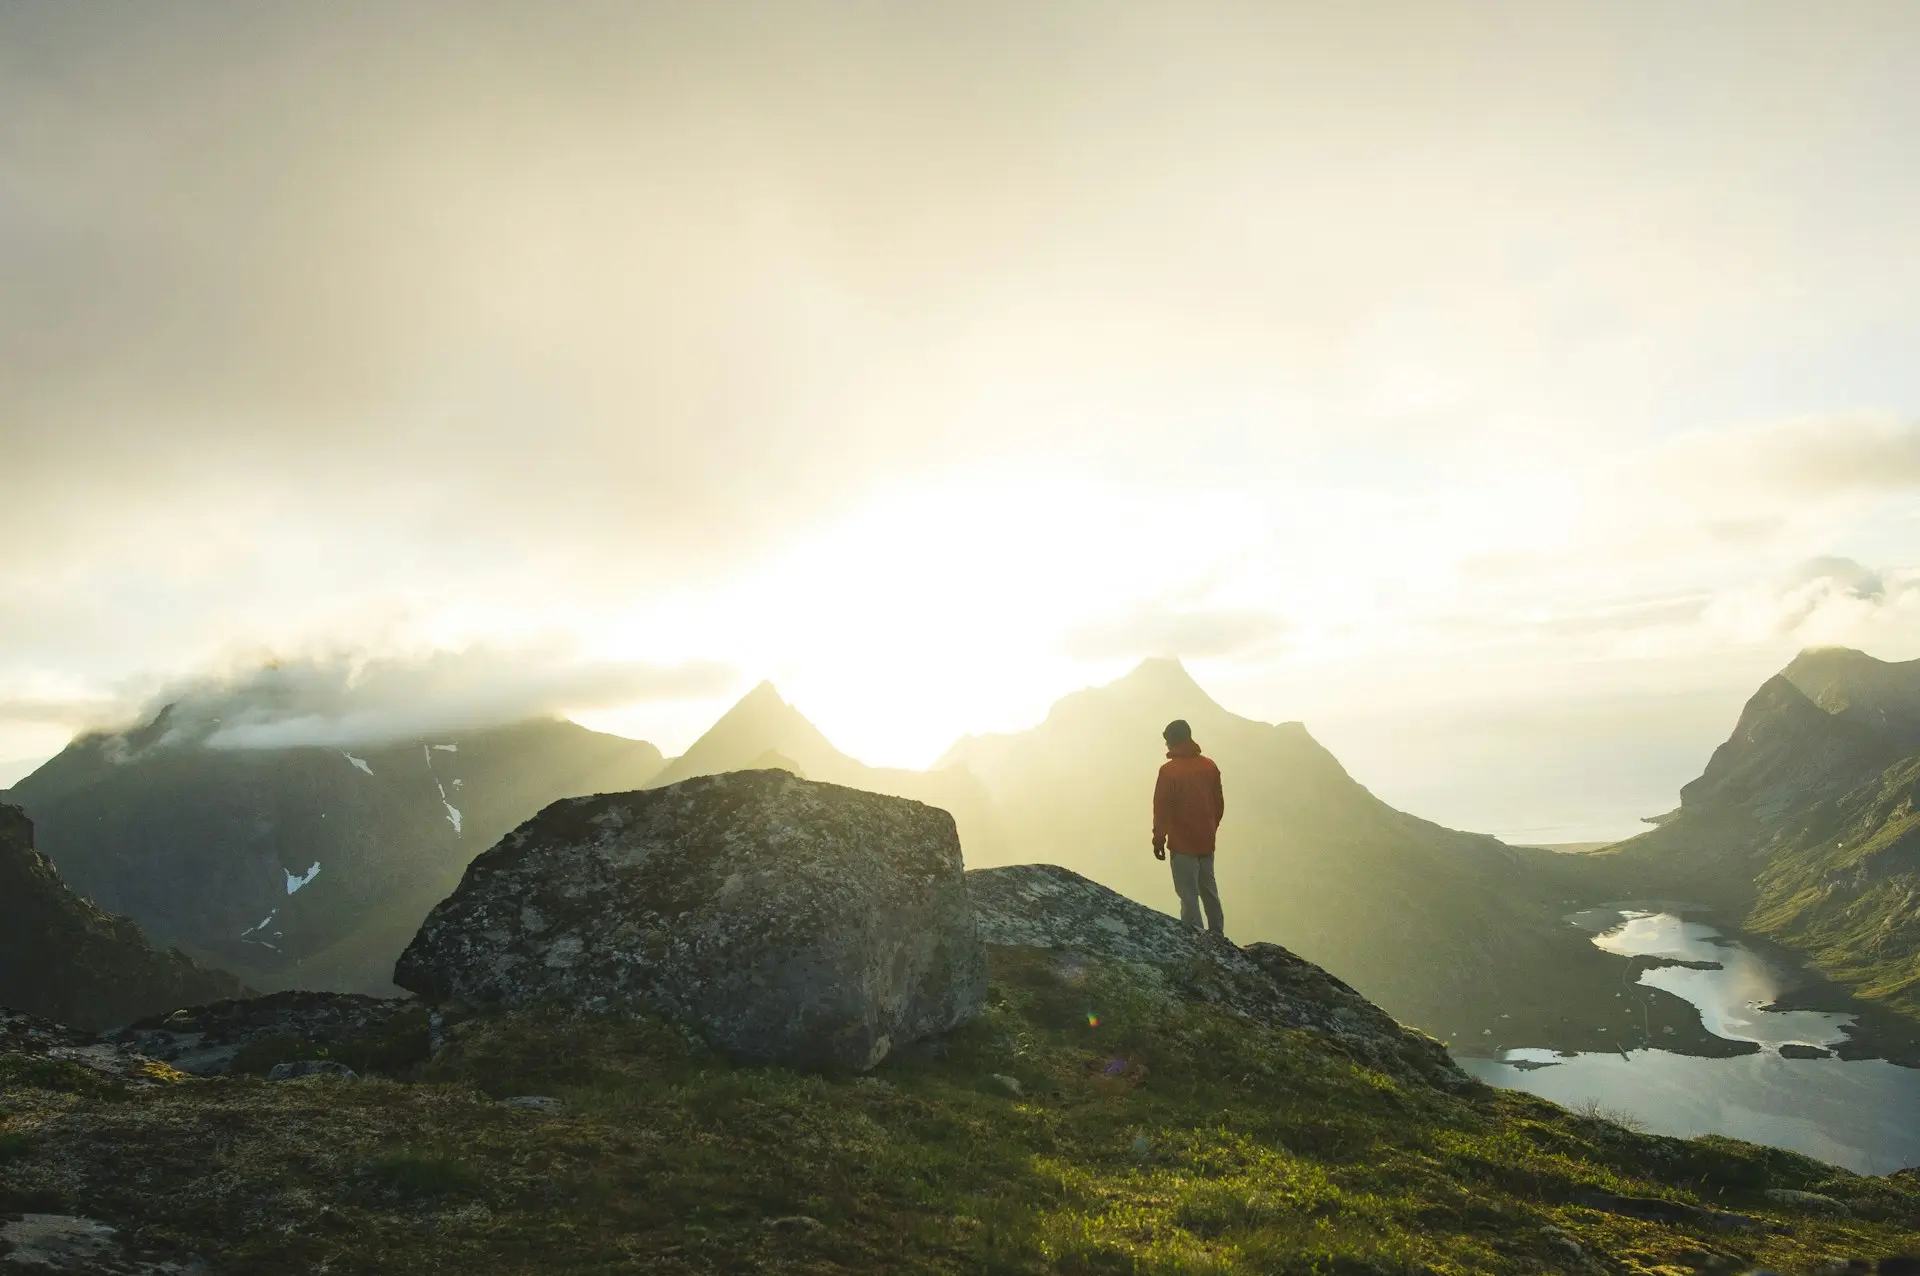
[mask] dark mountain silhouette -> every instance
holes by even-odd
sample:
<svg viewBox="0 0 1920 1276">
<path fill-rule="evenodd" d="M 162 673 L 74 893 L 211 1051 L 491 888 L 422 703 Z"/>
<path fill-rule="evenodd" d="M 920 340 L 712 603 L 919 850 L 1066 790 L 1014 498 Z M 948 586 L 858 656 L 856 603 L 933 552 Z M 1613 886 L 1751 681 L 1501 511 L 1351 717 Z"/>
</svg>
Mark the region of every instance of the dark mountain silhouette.
<svg viewBox="0 0 1920 1276">
<path fill-rule="evenodd" d="M 168 712 L 135 730 L 84 736 L 10 791 L 38 823 L 41 846 L 75 888 L 133 919 L 159 940 L 206 956 L 264 988 L 307 987 L 390 992 L 392 964 L 428 910 L 453 888 L 470 859 L 558 797 L 637 788 L 657 773 L 662 759 L 655 747 L 555 720 L 540 720 L 361 748 L 216 749 L 174 738 Z"/>
<path fill-rule="evenodd" d="M 1920 772 L 1920 661 L 1889 663 L 1847 648 L 1804 652 L 1749 699 L 1729 739 L 1716 749 L 1701 776 L 1683 787 L 1681 806 L 1650 831 L 1582 861 L 1604 891 L 1620 894 L 1673 895 L 1712 904 L 1756 931 L 1804 952 L 1820 967 L 1860 992 L 1920 1016 Z"/>
<path fill-rule="evenodd" d="M 35 849 L 33 824 L 20 807 L 0 803 L 0 1005 L 95 1031 L 119 1025 L 140 1017 L 247 993 L 238 980 L 225 972 L 201 968 L 181 952 L 156 949 L 129 919 L 109 914 L 67 887 L 46 856 Z"/>
<path fill-rule="evenodd" d="M 731 708 L 683 754 L 667 762 L 647 785 L 657 787 L 697 776 L 740 770 L 783 769 L 813 780 L 921 801 L 946 810 L 955 817 L 969 865 L 994 856 L 1001 841 L 992 801 L 979 779 L 961 766 L 946 766 L 930 771 L 870 767 L 839 751 L 803 714 L 785 701 L 770 682 L 762 682 Z"/>
<path fill-rule="evenodd" d="M 1376 798 L 1297 722 L 1273 725 L 1234 715 L 1213 701 L 1175 660 L 1150 660 L 1116 683 L 1067 696 L 1030 732 L 964 738 L 946 756 L 982 777 L 994 799 L 1007 835 L 1001 862 L 1035 859 L 1060 863 L 1143 901 L 1169 910 L 1175 905 L 1167 867 L 1150 856 L 1151 792 L 1163 755 L 1160 731 L 1173 718 L 1186 718 L 1203 749 L 1223 767 L 1227 809 L 1217 860 L 1229 931 L 1240 942 L 1271 939 L 1335 971 L 1402 1019 L 1444 1035 L 1474 1031 L 1504 1011 L 1519 1019 L 1534 1010 L 1557 1022 L 1568 982 L 1617 979 L 1585 945 L 1569 942 L 1558 856 L 1506 846 L 1490 836 L 1454 831 L 1397 810 Z"/>
</svg>

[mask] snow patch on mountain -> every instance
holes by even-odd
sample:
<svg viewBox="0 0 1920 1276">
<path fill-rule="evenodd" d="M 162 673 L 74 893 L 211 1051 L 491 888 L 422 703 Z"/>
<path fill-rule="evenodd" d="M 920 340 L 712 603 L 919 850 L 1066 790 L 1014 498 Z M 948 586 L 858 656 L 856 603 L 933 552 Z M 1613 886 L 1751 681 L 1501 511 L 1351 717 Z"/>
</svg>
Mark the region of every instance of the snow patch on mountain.
<svg viewBox="0 0 1920 1276">
<path fill-rule="evenodd" d="M 355 756 L 343 750 L 342 755 L 348 762 L 369 776 L 374 774 L 370 765 L 366 759 Z"/>
<path fill-rule="evenodd" d="M 321 870 L 321 864 L 316 860 L 304 875 L 296 875 L 292 872 L 283 870 L 286 876 L 286 891 L 289 896 L 293 895 L 313 881 L 319 874 Z"/>
<path fill-rule="evenodd" d="M 447 818 L 457 836 L 462 830 L 462 814 L 459 809 L 446 802 L 443 797 L 443 804 L 446 808 Z"/>
<path fill-rule="evenodd" d="M 239 937 L 243 941 L 257 944 L 277 952 L 280 948 L 266 937 L 267 928 L 276 921 L 278 912 L 277 907 L 259 922 L 243 931 Z M 283 932 L 277 930 L 272 932 L 274 938 L 282 938 Z"/>
</svg>

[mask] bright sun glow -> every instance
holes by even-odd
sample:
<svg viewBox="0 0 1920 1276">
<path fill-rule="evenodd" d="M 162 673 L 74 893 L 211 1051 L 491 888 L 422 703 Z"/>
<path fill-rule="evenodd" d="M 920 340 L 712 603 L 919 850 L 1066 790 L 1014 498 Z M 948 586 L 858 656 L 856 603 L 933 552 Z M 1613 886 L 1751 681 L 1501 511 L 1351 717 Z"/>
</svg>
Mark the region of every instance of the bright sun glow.
<svg viewBox="0 0 1920 1276">
<path fill-rule="evenodd" d="M 1119 624 L 1172 590 L 1203 600 L 1221 563 L 1211 546 L 1244 541 L 1259 530 L 1254 510 L 1223 500 L 1210 505 L 1204 536 L 1147 493 L 1084 482 L 1033 480 L 946 486 L 882 497 L 713 590 L 625 618 L 608 634 L 606 654 L 653 659 L 699 652 L 727 660 L 752 680 L 767 676 L 841 748 L 872 764 L 924 766 L 964 732 L 1015 728 L 1035 721 L 1063 691 L 1118 670 L 1136 657 L 1127 650 L 1100 651 L 1086 637 L 1106 623 Z M 588 724 L 611 728 L 660 718 L 648 707 L 622 713 L 581 715 Z M 662 652 L 660 634 L 674 634 L 676 650 Z"/>
</svg>

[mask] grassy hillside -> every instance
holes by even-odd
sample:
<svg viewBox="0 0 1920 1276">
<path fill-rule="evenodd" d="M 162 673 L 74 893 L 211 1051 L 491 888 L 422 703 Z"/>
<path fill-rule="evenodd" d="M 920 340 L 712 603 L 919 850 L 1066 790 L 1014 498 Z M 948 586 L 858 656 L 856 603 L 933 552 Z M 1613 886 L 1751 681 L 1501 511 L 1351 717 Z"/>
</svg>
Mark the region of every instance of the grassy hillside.
<svg viewBox="0 0 1920 1276">
<path fill-rule="evenodd" d="M 1064 981 L 1054 955 L 996 948 L 988 1010 L 973 1026 L 858 1078 L 729 1065 L 673 1027 L 646 1018 L 532 1011 L 456 1023 L 450 1044 L 424 1062 L 424 1023 L 405 1021 L 383 1041 L 251 1049 L 242 1068 L 322 1051 L 388 1070 L 382 1079 L 267 1083 L 254 1074 L 126 1087 L 71 1065 L 0 1055 L 10 1097 L 0 1121 L 0 1211 L 76 1212 L 117 1225 L 130 1248 L 150 1256 L 202 1256 L 215 1272 L 564 1273 L 717 1271 L 1211 1274 L 1734 1270 L 1754 1262 L 1795 1273 L 1833 1256 L 1880 1256 L 1920 1246 L 1920 1183 L 1859 1177 L 1794 1155 L 1730 1142 L 1652 1138 L 1524 1096 L 1476 1087 L 1459 1097 L 1361 1068 L 1312 1031 L 1265 1031 L 1208 1008 L 1163 1002 L 1119 968 L 1092 963 Z M 565 1106 L 543 1113 L 496 1102 L 527 1093 L 557 1097 Z M 1824 1199 L 1770 1198 L 1767 1190 L 1814 1191 Z"/>
<path fill-rule="evenodd" d="M 1790 946 L 1851 990 L 1920 1019 L 1920 816 L 1920 756 L 1912 752 L 1920 721 L 1920 664 L 1887 664 L 1848 650 L 1805 654 L 1761 688 L 1746 706 L 1730 738 L 1716 750 L 1701 777 L 1684 787 L 1682 807 L 1657 829 L 1575 862 L 1591 879 L 1587 890 L 1619 896 L 1676 897 L 1712 905 L 1747 929 Z"/>
<path fill-rule="evenodd" d="M 1920 1019 L 1920 812 L 1914 808 L 1920 792 L 1920 756 L 1903 761 L 1861 786 L 1812 810 L 1788 842 L 1772 854 L 1755 879 L 1756 897 L 1747 922 L 1756 930 L 1805 952 L 1818 967 L 1865 995 Z"/>
</svg>

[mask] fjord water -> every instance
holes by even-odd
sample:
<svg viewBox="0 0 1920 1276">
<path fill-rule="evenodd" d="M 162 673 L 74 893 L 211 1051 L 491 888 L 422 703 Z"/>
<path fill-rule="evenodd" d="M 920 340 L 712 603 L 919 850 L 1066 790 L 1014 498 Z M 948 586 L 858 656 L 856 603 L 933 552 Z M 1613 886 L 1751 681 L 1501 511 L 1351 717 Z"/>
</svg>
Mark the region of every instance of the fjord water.
<svg viewBox="0 0 1920 1276">
<path fill-rule="evenodd" d="M 1649 1047 L 1610 1053 L 1565 1053 L 1537 1047 L 1504 1048 L 1497 1058 L 1460 1058 L 1462 1066 L 1486 1082 L 1530 1092 L 1571 1107 L 1596 1106 L 1629 1116 L 1650 1132 L 1684 1136 L 1715 1133 L 1796 1150 L 1861 1172 L 1884 1173 L 1920 1162 L 1920 1071 L 1877 1059 L 1783 1056 L 1781 1047 L 1829 1048 L 1847 1040 L 1853 1016 L 1818 1011 L 1768 1009 L 1792 983 L 1787 973 L 1747 946 L 1677 912 L 1618 909 L 1591 942 L 1608 953 L 1694 965 L 1662 965 L 1642 971 L 1638 984 L 1680 996 L 1696 1008 L 1707 1031 L 1726 1040 L 1755 1043 L 1756 1052 L 1729 1058 L 1701 1058 Z M 1592 913 L 1572 920 L 1594 925 Z"/>
</svg>

